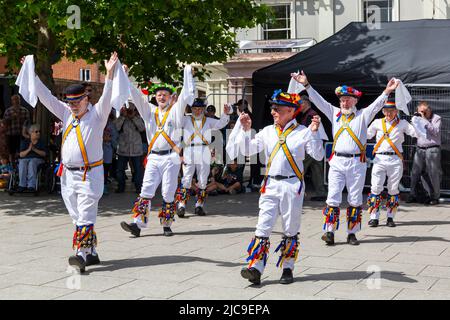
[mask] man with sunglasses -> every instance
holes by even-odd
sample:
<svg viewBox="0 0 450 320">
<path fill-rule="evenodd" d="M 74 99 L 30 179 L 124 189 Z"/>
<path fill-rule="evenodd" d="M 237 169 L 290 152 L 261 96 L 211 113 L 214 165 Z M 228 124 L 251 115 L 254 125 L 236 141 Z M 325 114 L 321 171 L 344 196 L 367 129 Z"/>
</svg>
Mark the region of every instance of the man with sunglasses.
<svg viewBox="0 0 450 320">
<path fill-rule="evenodd" d="M 280 252 L 277 267 L 284 268 L 279 283 L 284 284 L 293 283 L 293 274 L 294 264 L 297 258 L 299 249 L 298 236 L 300 228 L 304 195 L 303 162 L 306 152 L 317 160 L 323 159 L 324 153 L 323 143 L 319 136 L 318 130 L 320 123 L 320 117 L 315 115 L 309 128 L 298 124 L 295 118 L 301 108 L 301 101 L 298 94 L 291 94 L 276 90 L 270 100 L 274 124 L 264 128 L 251 139 L 250 132 L 252 121 L 248 114 L 242 113 L 233 131 L 227 144 L 237 144 L 242 155 L 249 156 L 261 152 L 265 154 L 266 164 L 266 170 L 261 190 L 261 196 L 259 200 L 259 215 L 255 233 L 248 248 L 248 266 L 241 269 L 241 276 L 254 284 L 260 284 L 261 276 L 264 271 L 269 252 L 270 243 L 269 238 L 279 214 L 282 221 L 283 237 L 275 252 Z"/>
<path fill-rule="evenodd" d="M 347 85 L 336 88 L 335 92 L 340 102 L 340 108 L 335 107 L 329 103 L 311 87 L 305 74 L 302 70 L 301 73 L 291 73 L 292 78 L 303 85 L 306 89 L 310 99 L 327 117 L 331 122 L 334 139 L 331 156 L 329 160 L 330 168 L 328 176 L 328 189 L 327 206 L 323 209 L 324 221 L 323 228 L 325 232 L 322 237 L 327 245 L 334 245 L 334 233 L 339 227 L 340 206 L 342 199 L 342 192 L 345 186 L 348 190 L 347 227 L 347 243 L 354 245 L 360 245 L 355 235 L 361 228 L 361 218 L 363 198 L 362 191 L 363 191 L 367 166 L 366 155 L 367 129 L 370 123 L 383 106 L 390 93 L 397 88 L 400 80 L 391 79 L 383 92 L 371 105 L 361 110 L 357 110 L 356 105 L 363 93 Z"/>
<path fill-rule="evenodd" d="M 89 102 L 83 84 L 70 84 L 65 90 L 65 102 L 58 100 L 33 72 L 29 67 L 32 63 L 32 56 L 28 56 L 31 60 L 22 59 L 24 73 L 33 73 L 27 75 L 27 79 L 34 78 L 34 92 L 44 106 L 58 118 L 63 121 L 63 135 L 61 149 L 61 163 L 58 169 L 58 174 L 61 178 L 61 194 L 67 209 L 76 227 L 73 239 L 73 247 L 76 251 L 75 255 L 69 257 L 69 264 L 84 272 L 86 266 L 98 264 L 100 260 L 95 248 L 97 244 L 97 237 L 94 228 L 96 222 L 99 199 L 103 196 L 104 181 L 103 166 L 103 152 L 102 145 L 104 128 L 111 110 L 112 82 L 115 67 L 118 60 L 117 53 L 113 52 L 109 61 L 105 60 L 106 75 L 103 93 L 97 104 L 93 106 Z"/>
</svg>

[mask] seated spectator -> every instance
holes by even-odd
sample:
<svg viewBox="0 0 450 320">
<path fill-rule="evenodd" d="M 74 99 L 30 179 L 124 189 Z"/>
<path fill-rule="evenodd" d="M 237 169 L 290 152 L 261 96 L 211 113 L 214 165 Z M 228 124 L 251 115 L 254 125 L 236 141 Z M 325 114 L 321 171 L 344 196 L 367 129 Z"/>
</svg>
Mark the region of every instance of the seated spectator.
<svg viewBox="0 0 450 320">
<path fill-rule="evenodd" d="M 240 193 L 244 192 L 245 188 L 243 186 L 243 175 L 244 165 L 237 165 L 237 160 L 234 160 L 232 163 L 227 165 L 225 172 L 220 181 L 215 181 L 215 185 L 211 184 L 211 191 L 217 190 L 220 193 L 224 193 L 233 194 Z M 212 187 L 215 186 L 215 188 Z"/>
<path fill-rule="evenodd" d="M 206 188 L 206 192 L 210 195 L 216 195 L 218 194 L 216 182 L 220 182 L 223 180 L 221 179 L 223 172 L 223 165 L 214 163 L 211 164 L 211 169 L 210 174 L 208 178 L 208 183 Z"/>
<path fill-rule="evenodd" d="M 8 185 L 9 179 L 13 170 L 12 166 L 9 162 L 9 158 L 7 155 L 3 155 L 0 159 L 0 189 L 5 189 Z"/>
<path fill-rule="evenodd" d="M 36 188 L 37 169 L 40 164 L 44 163 L 44 159 L 47 154 L 47 149 L 40 137 L 40 130 L 38 124 L 32 124 L 29 129 L 30 139 L 25 139 L 21 141 L 19 156 L 19 186 L 18 191 L 23 193 L 26 189 L 33 192 Z"/>
</svg>

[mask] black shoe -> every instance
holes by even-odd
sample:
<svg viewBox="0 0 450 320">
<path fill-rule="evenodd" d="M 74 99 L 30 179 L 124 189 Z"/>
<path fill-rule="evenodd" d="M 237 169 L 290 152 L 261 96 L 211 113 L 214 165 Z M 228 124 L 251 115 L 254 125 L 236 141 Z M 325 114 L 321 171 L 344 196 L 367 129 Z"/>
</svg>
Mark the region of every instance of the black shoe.
<svg viewBox="0 0 450 320">
<path fill-rule="evenodd" d="M 172 236 L 173 234 L 173 233 L 170 227 L 163 227 L 163 232 L 164 236 Z"/>
<path fill-rule="evenodd" d="M 356 237 L 355 234 L 349 234 L 347 238 L 347 243 L 351 245 L 359 245 L 359 242 Z"/>
<path fill-rule="evenodd" d="M 372 227 L 377 227 L 379 224 L 379 220 L 377 219 L 370 219 L 368 223 L 369 226 Z"/>
<path fill-rule="evenodd" d="M 438 203 L 438 201 L 434 199 L 431 200 L 427 202 L 429 203 L 426 204 L 431 205 L 437 205 Z"/>
<path fill-rule="evenodd" d="M 259 285 L 261 282 L 261 273 L 255 268 L 248 268 L 246 267 L 241 269 L 241 276 L 246 279 L 247 279 L 252 283 L 256 285 Z"/>
<path fill-rule="evenodd" d="M 415 203 L 417 202 L 417 198 L 413 196 L 412 197 L 411 195 L 407 198 L 406 203 Z"/>
<path fill-rule="evenodd" d="M 27 190 L 25 189 L 27 188 L 19 186 L 17 189 L 17 192 L 21 193 Z"/>
<path fill-rule="evenodd" d="M 394 221 L 393 222 L 393 218 L 388 218 L 386 224 L 386 226 L 391 227 L 395 227 L 396 225 Z"/>
<path fill-rule="evenodd" d="M 68 260 L 69 264 L 70 265 L 75 267 L 79 269 L 81 274 L 85 272 L 86 263 L 84 259 L 79 255 L 73 255 L 75 256 L 70 256 Z"/>
<path fill-rule="evenodd" d="M 289 284 L 293 282 L 294 281 L 293 276 L 292 270 L 288 268 L 284 268 L 283 271 L 282 275 L 279 281 L 280 284 Z"/>
<path fill-rule="evenodd" d="M 334 233 L 332 232 L 327 232 L 322 235 L 321 239 L 325 241 L 327 245 L 334 245 Z"/>
<path fill-rule="evenodd" d="M 203 211 L 203 207 L 200 206 L 195 208 L 195 212 L 193 212 L 197 215 L 201 216 L 205 216 L 206 214 L 204 210 Z"/>
<path fill-rule="evenodd" d="M 129 232 L 136 237 L 139 237 L 140 235 L 141 229 L 138 227 L 136 223 L 131 223 L 129 224 L 123 221 L 120 225 L 121 225 L 122 229 L 128 232 Z"/>
<path fill-rule="evenodd" d="M 185 209 L 184 207 L 180 207 L 177 211 L 177 213 L 178 217 L 183 218 L 185 215 Z"/>
<path fill-rule="evenodd" d="M 327 197 L 323 196 L 313 196 L 315 197 L 311 197 L 310 200 L 313 201 L 317 201 L 322 202 L 326 201 Z"/>
<path fill-rule="evenodd" d="M 95 265 L 100 264 L 100 260 L 98 255 L 88 254 L 86 257 L 86 266 Z"/>
</svg>

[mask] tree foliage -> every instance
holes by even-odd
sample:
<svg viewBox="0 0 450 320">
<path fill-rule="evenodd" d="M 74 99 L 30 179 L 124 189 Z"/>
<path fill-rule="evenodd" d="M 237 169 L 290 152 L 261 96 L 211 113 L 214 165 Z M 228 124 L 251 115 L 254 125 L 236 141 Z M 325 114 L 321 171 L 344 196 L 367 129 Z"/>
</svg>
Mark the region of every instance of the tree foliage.
<svg viewBox="0 0 450 320">
<path fill-rule="evenodd" d="M 269 10 L 250 0 L 101 0 L 97 1 L 85 0 L 70 1 L 66 0 L 51 1 L 15 0 L 0 0 L 0 55 L 8 56 L 8 67 L 12 69 L 17 68 L 20 57 L 29 54 L 35 54 L 37 72 L 47 83 L 52 82 L 51 65 L 57 62 L 64 56 L 73 60 L 81 58 L 89 62 L 98 62 L 108 58 L 111 52 L 117 51 L 122 62 L 132 65 L 131 73 L 140 83 L 156 77 L 164 81 L 173 81 L 180 78 L 183 63 L 196 63 L 205 64 L 217 61 L 222 62 L 235 53 L 236 46 L 234 29 L 239 28 L 247 28 L 266 21 Z M 80 29 L 68 28 L 68 22 L 73 12 L 67 12 L 68 7 L 74 3 L 80 8 Z"/>
</svg>

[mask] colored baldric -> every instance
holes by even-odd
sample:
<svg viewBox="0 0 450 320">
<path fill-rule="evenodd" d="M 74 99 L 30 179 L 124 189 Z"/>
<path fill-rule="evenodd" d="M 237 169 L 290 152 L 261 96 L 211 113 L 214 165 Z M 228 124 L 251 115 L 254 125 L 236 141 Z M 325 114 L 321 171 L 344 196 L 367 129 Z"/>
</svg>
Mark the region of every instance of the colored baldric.
<svg viewBox="0 0 450 320">
<path fill-rule="evenodd" d="M 283 132 L 282 132 L 280 128 L 276 126 L 276 130 L 279 140 L 272 151 L 269 158 L 266 168 L 263 184 L 260 190 L 261 194 L 265 193 L 269 172 L 272 162 L 280 148 L 282 148 L 285 155 L 290 165 L 297 177 L 300 181 L 300 186 L 298 192 L 299 195 L 302 189 L 303 181 L 303 175 L 296 163 L 286 143 L 287 136 L 296 128 L 297 128 L 298 124 L 291 124 L 291 126 Z"/>
<path fill-rule="evenodd" d="M 203 115 L 202 122 L 200 127 L 199 129 L 193 117 L 191 117 L 192 124 L 194 129 L 194 132 L 184 144 L 188 146 L 194 139 L 196 135 L 197 136 L 202 140 L 205 145 L 209 145 L 209 143 L 204 137 L 201 132 L 201 130 L 203 127 L 206 121 L 206 117 L 204 116 Z"/>
<path fill-rule="evenodd" d="M 389 136 L 392 131 L 397 125 L 399 123 L 399 119 L 397 118 L 395 122 L 391 125 L 391 127 L 387 130 L 386 122 L 386 118 L 382 118 L 382 127 L 384 135 L 382 136 L 375 146 L 373 150 L 373 152 L 374 156 L 376 152 L 381 145 L 384 140 L 386 140 L 398 157 L 402 160 L 403 160 L 403 156 L 402 155 L 399 151 L 398 149 L 392 141 Z"/>
<path fill-rule="evenodd" d="M 346 130 L 350 136 L 354 141 L 357 145 L 360 150 L 360 161 L 362 162 L 366 162 L 366 146 L 361 143 L 352 130 L 349 125 L 350 122 L 355 116 L 354 112 L 350 117 L 347 117 L 339 112 L 338 115 L 337 122 L 341 121 L 342 122 L 342 126 L 341 127 L 336 133 L 334 137 L 334 140 L 332 148 L 332 152 L 330 157 L 329 160 L 331 160 L 334 155 L 335 151 L 335 147 L 338 139 L 344 130 Z"/>
<path fill-rule="evenodd" d="M 92 163 L 89 163 L 85 145 L 82 136 L 81 132 L 80 123 L 81 118 L 75 117 L 77 116 L 72 115 L 73 119 L 72 121 L 66 129 L 64 133 L 62 138 L 61 149 L 62 150 L 63 145 L 68 135 L 74 127 L 76 132 L 78 144 L 81 152 L 84 164 L 84 172 L 83 176 L 82 181 L 85 181 L 87 172 L 92 168 L 99 166 L 103 164 L 103 159 Z M 57 176 L 61 176 L 63 172 L 63 165 L 61 161 L 57 169 Z"/>
<path fill-rule="evenodd" d="M 174 151 L 178 154 L 180 154 L 180 150 L 167 134 L 164 130 L 164 126 L 167 120 L 170 111 L 172 107 L 171 105 L 164 114 L 163 117 L 162 121 L 160 123 L 159 116 L 159 108 L 156 108 L 155 114 L 155 122 L 158 128 L 155 134 L 149 144 L 147 155 L 144 161 L 145 166 L 146 162 L 148 156 L 151 152 L 154 144 L 159 136 L 162 135 L 169 144 Z"/>
</svg>

